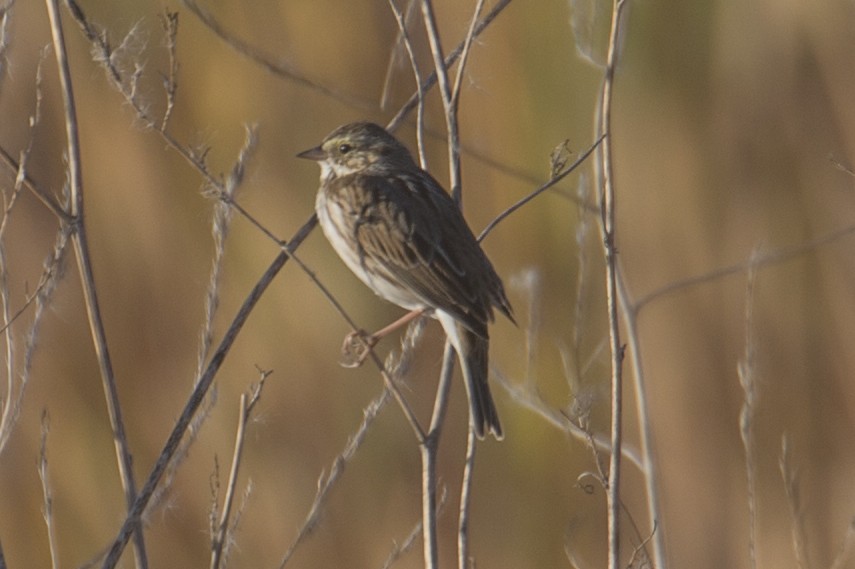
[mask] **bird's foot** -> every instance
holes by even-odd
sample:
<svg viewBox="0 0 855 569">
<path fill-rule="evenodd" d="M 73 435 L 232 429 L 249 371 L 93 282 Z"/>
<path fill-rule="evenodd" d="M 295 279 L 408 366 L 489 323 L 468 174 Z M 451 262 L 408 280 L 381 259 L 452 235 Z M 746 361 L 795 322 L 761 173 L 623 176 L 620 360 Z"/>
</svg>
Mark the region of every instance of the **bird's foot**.
<svg viewBox="0 0 855 569">
<path fill-rule="evenodd" d="M 342 344 L 340 366 L 348 368 L 355 368 L 361 366 L 367 357 L 371 349 L 378 343 L 379 339 L 377 335 L 367 333 L 367 332 L 361 329 L 350 333 L 346 336 Z"/>
</svg>

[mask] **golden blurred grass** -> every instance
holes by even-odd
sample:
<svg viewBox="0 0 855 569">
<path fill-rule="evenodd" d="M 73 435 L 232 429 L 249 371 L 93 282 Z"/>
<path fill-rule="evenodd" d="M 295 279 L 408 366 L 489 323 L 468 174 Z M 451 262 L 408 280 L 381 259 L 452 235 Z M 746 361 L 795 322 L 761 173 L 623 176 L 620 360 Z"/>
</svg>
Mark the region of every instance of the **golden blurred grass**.
<svg viewBox="0 0 855 569">
<path fill-rule="evenodd" d="M 853 165 L 854 17 L 852 2 L 719 2 L 700 4 L 632 3 L 614 107 L 619 250 L 629 288 L 636 299 L 682 279 L 802 243 L 853 224 L 853 179 L 827 159 Z M 64 18 L 80 113 L 87 217 L 96 274 L 138 481 L 147 475 L 191 388 L 211 257 L 211 200 L 200 195 L 201 177 L 142 126 L 93 61 L 85 41 L 69 17 Z M 289 264 L 263 298 L 218 376 L 218 401 L 163 505 L 151 517 L 147 534 L 152 566 L 193 567 L 207 563 L 210 480 L 216 456 L 224 481 L 235 430 L 238 398 L 257 377 L 254 365 L 273 370 L 250 428 L 240 484 L 252 483 L 231 566 L 276 567 L 311 504 L 318 480 L 359 423 L 363 407 L 382 390 L 376 370 L 344 370 L 335 363 L 346 325 L 305 275 Z M 377 107 L 397 27 L 385 3 L 313 2 L 210 3 L 207 8 L 236 35 L 323 85 L 371 105 L 371 111 L 354 108 L 261 69 L 216 38 L 188 10 L 179 8 L 179 91 L 170 130 L 184 145 L 206 147 L 210 171 L 227 174 L 243 142 L 245 122 L 258 124 L 260 142 L 237 200 L 277 236 L 288 237 L 312 213 L 317 168 L 292 158 L 340 123 L 359 118 L 388 120 L 413 87 L 408 67 L 394 69 L 389 110 Z M 855 419 L 851 238 L 843 237 L 757 273 L 754 319 L 760 399 L 757 411 L 758 553 L 763 566 L 796 567 L 788 508 L 778 464 L 781 435 L 788 435 L 799 474 L 808 559 L 813 566 L 831 566 L 855 510 L 853 431 Z M 665 533 L 672 567 L 748 567 L 748 520 L 744 457 L 738 424 L 742 398 L 736 370 L 745 348 L 745 272 L 708 280 L 649 303 L 638 316 L 658 461 Z M 49 565 L 37 468 L 41 410 L 50 414 L 48 457 L 62 566 L 78 566 L 98 553 L 116 534 L 125 509 L 75 265 L 70 262 L 44 320 L 19 423 L 0 459 L 0 542 L 9 568 Z M 588 147 L 601 71 L 577 57 L 567 2 L 511 5 L 473 47 L 460 114 L 464 146 L 524 175 L 511 175 L 464 153 L 465 211 L 475 230 L 548 177 L 549 153 L 565 139 L 576 152 Z M 560 352 L 570 353 L 570 368 L 588 370 L 576 381 L 594 397 L 593 428 L 606 429 L 608 409 L 601 251 L 594 225 L 578 246 L 579 208 L 566 197 L 592 178 L 585 169 L 500 224 L 484 245 L 507 284 L 532 269 L 539 277 L 538 289 L 510 287 L 520 328 L 501 322 L 493 328 L 492 365 L 517 384 L 530 383 L 554 409 L 569 408 L 572 398 Z M 471 549 L 480 567 L 565 567 L 565 546 L 591 567 L 605 564 L 605 497 L 577 488 L 577 476 L 593 468 L 590 451 L 505 395 L 495 387 L 508 439 L 483 445 L 476 473 Z M 379 566 L 420 517 L 418 452 L 398 409 L 387 407 L 334 491 L 317 531 L 290 562 L 297 566 Z M 0 78 L 0 145 L 14 155 L 26 146 L 40 50 L 50 41 L 47 17 L 39 2 L 17 2 L 9 14 L 7 70 Z M 163 112 L 162 74 L 168 69 L 156 3 L 90 2 L 82 6 L 116 43 L 135 25 L 140 33 L 125 61 L 145 62 L 140 92 L 155 114 Z M 33 289 L 55 237 L 56 221 L 26 193 L 12 211 L 4 241 L 12 308 L 19 307 Z M 238 216 L 227 244 L 216 333 L 221 333 L 278 248 Z M 399 315 L 354 280 L 318 234 L 310 237 L 299 253 L 362 326 L 372 330 Z M 45 57 L 42 118 L 35 131 L 28 173 L 56 194 L 64 182 L 64 128 L 53 56 Z M 462 465 L 466 406 L 461 386 L 455 384 L 439 473 L 450 495 L 440 534 L 444 565 L 454 561 L 455 498 Z M 440 364 L 441 337 L 431 325 L 413 367 L 408 395 L 420 416 L 427 417 Z M 437 1 L 444 43 L 449 46 L 465 33 L 469 4 Z M 645 504 L 641 476 L 628 465 L 623 498 L 644 532 Z M 430 168 L 446 180 L 444 141 L 429 140 Z M 426 117 L 432 130 L 444 128 L 435 100 Z M 639 444 L 631 406 L 626 421 L 628 444 Z M 576 313 L 576 287 L 581 269 L 585 310 Z M 420 553 L 408 553 L 397 566 L 421 567 Z M 32 311 L 10 330 L 20 343 Z M 2 186 L 8 197 L 15 175 L 3 169 Z M 399 133 L 412 147 L 414 130 L 408 125 Z M 531 355 L 524 346 L 527 333 L 536 341 Z M 583 331 L 577 348 L 570 331 Z M 430 59 L 421 45 L 423 70 Z"/>
</svg>

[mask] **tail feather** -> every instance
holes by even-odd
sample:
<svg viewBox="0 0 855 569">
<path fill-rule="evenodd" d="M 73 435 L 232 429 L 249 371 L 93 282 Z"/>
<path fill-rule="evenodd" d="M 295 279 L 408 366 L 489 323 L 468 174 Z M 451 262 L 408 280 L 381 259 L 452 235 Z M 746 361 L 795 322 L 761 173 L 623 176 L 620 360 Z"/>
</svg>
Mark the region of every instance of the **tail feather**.
<svg viewBox="0 0 855 569">
<path fill-rule="evenodd" d="M 482 440 L 487 434 L 491 434 L 498 440 L 503 439 L 503 432 L 495 405 L 491 395 L 488 379 L 489 364 L 488 359 L 489 340 L 479 336 L 463 328 L 458 332 L 462 341 L 458 353 L 470 406 L 470 418 L 476 434 Z"/>
<path fill-rule="evenodd" d="M 470 407 L 470 421 L 477 436 L 482 440 L 489 432 L 499 441 L 504 437 L 496 408 L 491 395 L 488 380 L 489 359 L 488 361 L 489 342 L 486 325 L 481 334 L 472 331 L 459 322 L 448 312 L 437 310 L 435 314 L 457 352 L 461 367 Z"/>
</svg>

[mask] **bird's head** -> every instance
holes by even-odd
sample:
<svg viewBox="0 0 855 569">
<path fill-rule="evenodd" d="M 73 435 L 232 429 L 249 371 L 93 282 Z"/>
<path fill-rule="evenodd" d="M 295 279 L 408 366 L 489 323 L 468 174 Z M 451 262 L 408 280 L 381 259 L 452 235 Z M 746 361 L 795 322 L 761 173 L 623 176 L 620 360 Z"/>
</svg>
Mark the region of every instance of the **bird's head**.
<svg viewBox="0 0 855 569">
<path fill-rule="evenodd" d="M 326 136 L 320 145 L 300 153 L 298 157 L 317 161 L 321 168 L 321 180 L 328 180 L 359 172 L 376 170 L 380 174 L 388 167 L 413 167 L 414 163 L 409 151 L 393 136 L 380 126 L 369 122 L 358 122 L 341 126 Z"/>
</svg>

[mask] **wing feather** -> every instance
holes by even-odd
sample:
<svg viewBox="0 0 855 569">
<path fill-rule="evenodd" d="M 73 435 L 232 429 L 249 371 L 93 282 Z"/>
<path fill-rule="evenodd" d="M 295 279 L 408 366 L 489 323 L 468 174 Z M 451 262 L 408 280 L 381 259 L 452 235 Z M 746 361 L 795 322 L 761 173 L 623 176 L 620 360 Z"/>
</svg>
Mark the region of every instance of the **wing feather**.
<svg viewBox="0 0 855 569">
<path fill-rule="evenodd" d="M 492 305 L 496 305 L 510 317 L 510 311 L 499 278 L 468 227 L 459 209 L 451 198 L 428 173 L 422 171 L 415 175 L 393 177 L 363 174 L 356 174 L 339 179 L 340 189 L 362 187 L 362 197 L 371 196 L 359 204 L 357 218 L 353 228 L 358 246 L 358 253 L 365 268 L 374 267 L 388 281 L 405 288 L 427 306 L 448 312 L 472 331 L 487 338 L 487 323 L 493 320 Z"/>
</svg>

